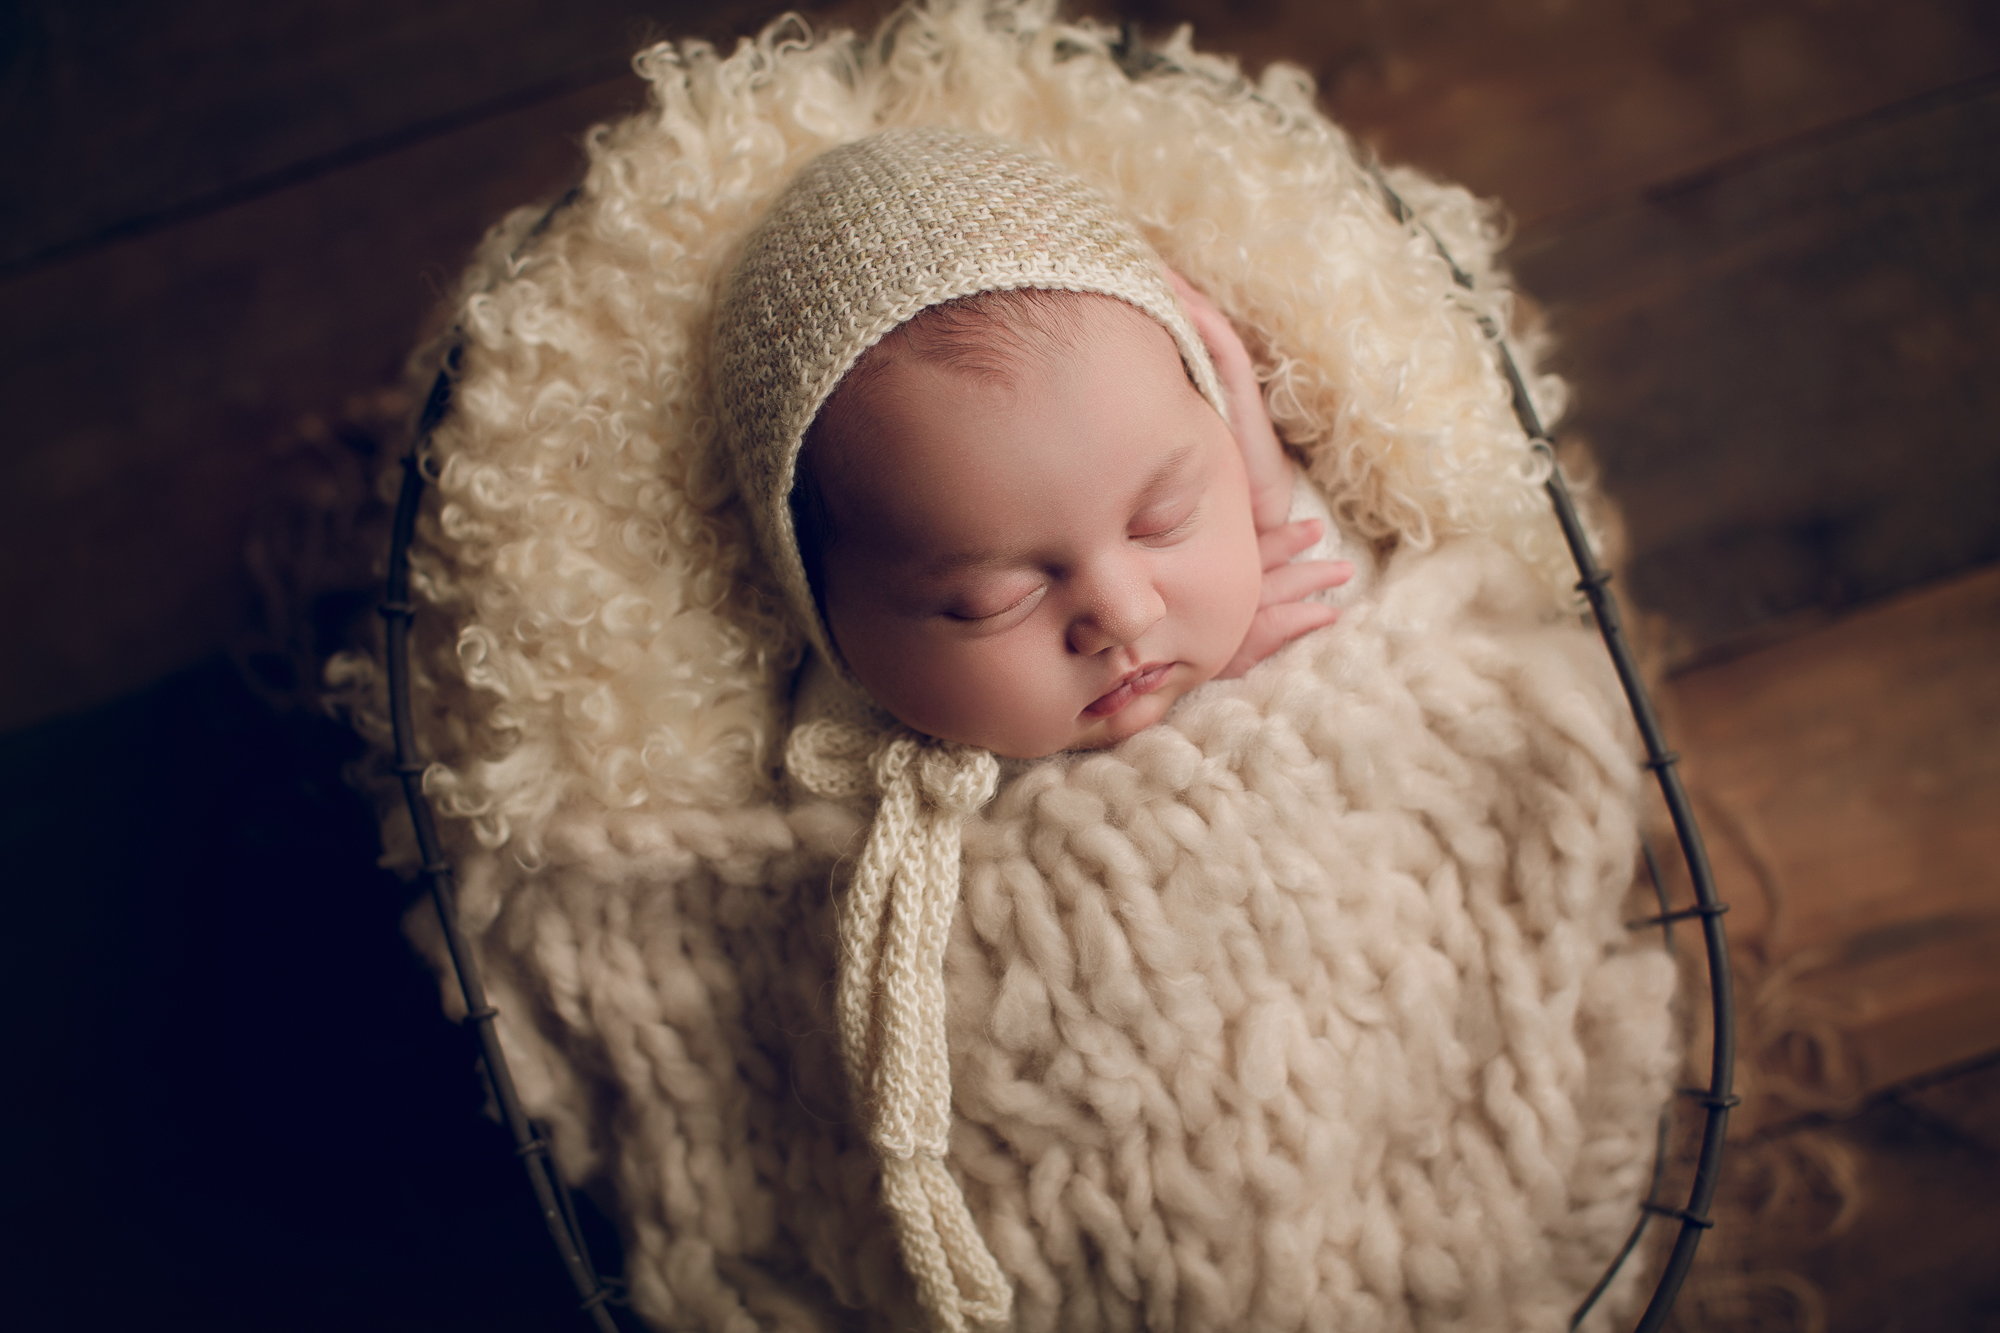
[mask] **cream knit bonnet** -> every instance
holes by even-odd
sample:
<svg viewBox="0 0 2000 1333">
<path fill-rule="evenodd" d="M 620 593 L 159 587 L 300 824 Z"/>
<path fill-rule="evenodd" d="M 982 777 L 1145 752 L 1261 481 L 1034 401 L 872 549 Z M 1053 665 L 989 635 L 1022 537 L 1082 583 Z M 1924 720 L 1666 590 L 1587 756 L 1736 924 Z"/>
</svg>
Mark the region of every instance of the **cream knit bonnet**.
<svg viewBox="0 0 2000 1333">
<path fill-rule="evenodd" d="M 763 551 L 800 623 L 839 683 L 798 701 L 784 761 L 792 777 L 819 796 L 878 800 L 872 828 L 840 902 L 836 1017 L 854 1110 L 882 1164 L 882 1194 L 922 1304 L 935 1328 L 952 1332 L 1009 1319 L 1013 1292 L 982 1237 L 945 1162 L 952 1111 L 945 1029 L 944 947 L 958 899 L 962 820 L 995 792 L 999 766 L 985 751 L 919 736 L 863 701 L 816 606 L 796 541 L 790 501 L 802 439 L 848 369 L 883 337 L 930 306 L 983 292 L 1029 288 L 1099 294 L 1125 300 L 1168 329 L 1197 388 L 1226 417 L 1226 404 L 1209 355 L 1168 281 L 1163 264 L 1133 226 L 1088 184 L 1052 162 L 990 137 L 929 126 L 886 131 L 826 152 L 801 170 L 751 237 L 721 303 L 715 341 L 715 383 L 722 431 Z"/>
<path fill-rule="evenodd" d="M 789 501 L 802 437 L 848 370 L 883 337 L 930 306 L 985 292 L 1028 288 L 1101 294 L 1127 301 L 1170 331 L 1196 386 L 1226 418 L 1225 401 L 1209 355 L 1166 278 L 1162 262 L 1130 222 L 1090 185 L 1058 165 L 998 139 L 940 127 L 889 130 L 826 152 L 802 168 L 750 239 L 723 297 L 716 333 L 716 391 L 723 435 L 766 557 L 814 646 L 835 669 L 846 670 L 815 607 L 795 538 Z"/>
</svg>

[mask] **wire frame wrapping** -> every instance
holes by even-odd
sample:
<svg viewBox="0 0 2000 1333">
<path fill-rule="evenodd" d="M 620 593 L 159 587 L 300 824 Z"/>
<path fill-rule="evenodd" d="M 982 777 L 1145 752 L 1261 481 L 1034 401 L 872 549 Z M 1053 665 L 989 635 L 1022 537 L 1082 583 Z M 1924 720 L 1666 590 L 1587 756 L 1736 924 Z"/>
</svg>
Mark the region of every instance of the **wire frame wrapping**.
<svg viewBox="0 0 2000 1333">
<path fill-rule="evenodd" d="M 1698 918 L 1702 923 L 1714 1028 L 1710 1085 L 1687 1091 L 1704 1105 L 1705 1119 L 1695 1175 L 1686 1206 L 1675 1209 L 1656 1200 L 1667 1140 L 1664 1118 L 1656 1154 L 1654 1182 L 1627 1243 L 1571 1318 L 1571 1328 L 1578 1326 L 1636 1247 L 1652 1215 L 1676 1217 L 1682 1225 L 1661 1277 L 1636 1329 L 1650 1333 L 1663 1325 L 1690 1267 L 1703 1232 L 1714 1224 L 1707 1213 L 1717 1186 L 1729 1112 L 1740 1101 L 1732 1092 L 1734 1061 L 1734 1004 L 1726 936 L 1720 918 L 1729 909 L 1719 900 L 1701 833 L 1678 771 L 1678 755 L 1667 748 L 1660 724 L 1624 631 L 1617 601 L 1608 586 L 1612 577 L 1598 563 L 1554 455 L 1552 445 L 1501 328 L 1482 315 L 1480 327 L 1494 347 L 1511 390 L 1513 410 L 1532 446 L 1549 461 L 1547 491 L 1579 575 L 1578 589 L 1586 596 L 1646 749 L 1645 764 L 1656 777 L 1694 886 L 1696 904 L 1681 910 L 1668 909 L 1656 862 L 1648 849 L 1647 866 L 1663 903 L 1660 916 L 1631 924 L 1637 929 L 1656 925 L 1669 932 L 1675 920 Z M 1377 172 L 1376 178 L 1387 205 L 1400 222 L 1423 228 L 1461 287 L 1470 290 L 1474 282 Z"/>
</svg>

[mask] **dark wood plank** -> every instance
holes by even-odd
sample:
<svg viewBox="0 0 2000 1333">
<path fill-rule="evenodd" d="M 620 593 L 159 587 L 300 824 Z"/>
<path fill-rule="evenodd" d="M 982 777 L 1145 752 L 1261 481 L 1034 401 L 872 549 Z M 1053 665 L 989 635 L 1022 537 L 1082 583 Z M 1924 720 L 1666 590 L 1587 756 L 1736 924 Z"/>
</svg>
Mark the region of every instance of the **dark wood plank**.
<svg viewBox="0 0 2000 1333">
<path fill-rule="evenodd" d="M 1671 731 L 1705 822 L 1745 982 L 1741 1034 L 1753 1066 L 1742 1130 L 1807 1111 L 1851 1106 L 1873 1093 L 2000 1048 L 2000 821 L 2000 672 L 2000 569 L 1989 569 L 1847 617 L 1827 627 L 1675 679 L 1666 695 Z"/>
<path fill-rule="evenodd" d="M 0 322 L 0 394 L 10 405 L 10 447 L 0 468 L 0 593 L 18 632 L 0 662 L 0 730 L 110 697 L 215 651 L 243 617 L 242 522 L 271 479 L 271 446 L 303 413 L 337 406 L 351 393 L 395 379 L 421 319 L 448 286 L 482 230 L 511 207 L 561 192 L 582 169 L 577 137 L 587 125 L 640 102 L 640 83 L 630 75 L 532 108 L 500 116 L 200 220 L 37 269 L 0 284 L 0 309 L 21 313 Z"/>
<path fill-rule="evenodd" d="M 10 124 L 35 124 L 39 133 L 6 135 L 0 171 L 14 189 L 0 198 L 0 270 L 221 202 L 260 188 L 615 77 L 627 69 L 631 51 L 663 36 L 702 36 L 726 42 L 785 8 L 772 0 L 562 0 L 433 0 L 403 5 L 321 0 L 275 5 L 209 0 L 163 5 L 124 0 L 23 0 L 7 7 L 0 36 L 0 103 Z"/>
<path fill-rule="evenodd" d="M 0 38 L 0 104 L 43 132 L 9 138 L 1 165 L 10 180 L 34 183 L 0 212 L 0 265 L 12 265 L 373 145 L 611 76 L 642 42 L 667 34 L 729 39 L 782 8 L 765 0 L 650 5 L 634 0 L 443 1 L 386 9 L 327 1 L 273 7 L 214 0 L 171 6 L 29 0 L 9 8 Z M 1993 69 L 2000 42 L 1984 6 L 1965 0 L 1860 7 L 1834 23 L 1777 3 L 1566 6 L 1345 6 L 1135 2 L 1097 7 L 1162 25 L 1192 18 L 1205 45 L 1240 51 L 1253 66 L 1278 56 L 1305 64 L 1321 77 L 1331 108 L 1397 159 L 1412 160 L 1502 196 L 1530 218 Z M 875 13 L 886 6 L 847 4 L 842 12 Z"/>
<path fill-rule="evenodd" d="M 2000 1065 L 1989 1065 L 1917 1092 L 1897 1092 L 1849 1118 L 1734 1147 L 1725 1154 L 1714 1230 L 1707 1234 L 1669 1328 L 1691 1333 L 1736 1333 L 1740 1330 L 1813 1330 L 1828 1333 L 1986 1333 L 2000 1326 L 2000 1266 L 1994 1263 L 2000 1224 L 2000 1141 L 1966 1132 L 1945 1108 L 1981 1108 L 1975 1118 L 1989 1122 L 2000 1103 Z"/>
<path fill-rule="evenodd" d="M 302 414 L 323 411 L 391 374 L 428 293 L 444 283 L 481 224 L 570 173 L 563 140 L 618 97 L 584 90 L 544 106 L 509 111 L 262 195 L 246 194 L 229 207 L 0 281 L 0 303 L 19 314 L 0 337 L 0 374 L 16 407 L 4 469 L 8 548 L 0 553 L 0 592 L 39 617 L 0 673 L 0 726 L 78 706 L 213 650 L 237 617 L 235 551 L 240 516 L 256 491 L 264 444 Z M 1762 497 L 1755 487 L 1786 483 L 1818 422 L 1796 416 L 1796 403 L 1741 370 L 1743 348 L 1724 339 L 1719 357 L 1737 377 L 1718 384 L 1703 380 L 1704 362 L 1669 364 L 1642 318 L 1592 345 L 1578 362 L 1589 425 L 1605 450 L 1615 488 L 1632 501 L 1641 593 L 1678 614 L 1691 606 L 1721 625 L 1716 634 L 1692 616 L 1698 645 L 1826 598 L 1829 580 L 1821 565 L 1798 556 L 1799 540 L 1829 542 L 1830 519 L 1790 493 Z M 1970 337 L 1975 365 L 1987 336 L 1954 300 L 1983 299 L 1958 270 L 1981 258 L 1972 239 L 1985 224 L 1983 126 L 1914 149 L 1945 186 L 1860 210 L 1905 247 L 1926 245 L 1923 227 L 1944 228 L 1947 242 L 1921 254 L 1915 287 L 1888 245 L 1882 262 L 1865 227 L 1851 239 L 1881 292 L 1904 293 L 1905 350 L 1933 356 L 1930 380 L 1913 380 L 1922 428 L 1981 419 L 1982 399 L 1963 344 Z M 261 41 L 291 20 L 255 18 L 246 37 L 231 37 L 218 9 L 195 11 L 184 36 L 158 35 L 158 69 L 133 74 L 130 111 L 85 153 L 97 175 L 143 174 L 165 160 L 213 190 L 224 177 L 202 177 L 204 153 L 234 153 L 224 139 L 205 147 L 196 91 L 153 88 L 144 79 L 219 84 L 212 97 L 277 121 L 293 114 L 228 91 L 229 71 L 202 64 L 201 41 Z M 1557 297 L 1614 320 L 1652 289 L 1666 290 L 1707 258 L 1754 268 L 1762 251 L 1738 236 L 1757 222 L 1736 219 L 1737 233 L 1688 227 L 1693 237 L 1642 264 L 1644 244 L 1618 251 L 1618 224 L 1596 217 L 1600 231 L 1533 229 L 1522 246 L 1533 276 Z M 1467 7 L 1463 23 L 1447 26 L 1406 6 L 1397 17 L 1275 6 L 1248 18 L 1205 15 L 1208 44 L 1241 40 L 1311 63 L 1314 50 L 1346 51 L 1330 69 L 1349 70 L 1357 59 L 1388 61 L 1400 40 L 1408 51 L 1484 50 L 1478 35 L 1525 23 L 1531 35 L 1557 20 L 1508 19 L 1505 6 Z M 439 36 L 433 11 L 375 21 L 372 36 L 355 27 L 304 66 L 259 67 L 252 82 L 296 77 L 314 91 L 293 110 L 326 143 L 381 145 L 364 137 L 394 120 L 380 106 L 411 107 L 376 89 L 371 61 L 414 34 Z M 1713 503 L 1734 551 L 1775 551 L 1765 566 L 1790 559 L 1797 568 L 1741 595 L 1717 581 L 1674 604 L 1681 555 L 1716 540 L 1717 524 L 1674 520 L 1672 450 L 1691 426 L 1713 447 L 1699 460 L 1776 458 L 1741 494 L 1721 486 Z M 1939 555 L 1929 517 L 1939 506 L 1976 509 L 1984 474 L 1948 465 L 1919 470 L 1915 503 L 1884 500 L 1868 514 L 1902 523 L 1862 530 L 1860 548 L 1842 557 L 1878 581 L 1840 581 L 1836 601 L 1963 565 L 1966 542 Z M 1807 303 L 1797 330 L 1783 301 L 1748 342 L 1782 346 L 1814 373 L 1822 360 L 1796 348 L 1838 342 L 1826 320 Z M 47 65 L 83 80 L 39 115 L 53 124 L 97 86 L 72 60 Z M 271 183 L 274 163 L 299 161 L 296 150 L 271 150 L 228 180 Z M 343 86 L 365 123 L 305 114 Z M 458 97 L 504 86 L 474 50 Z M 1737 311 L 1696 306 L 1674 333 L 1702 332 L 1701 319 L 1717 319 L 1731 335 Z M 1885 64 L 1908 71 L 1922 63 L 1889 41 Z M 1876 504 L 1874 474 L 1840 473 Z M 29 8 L 46 22 L 86 23 L 65 10 Z M 570 38 L 545 35 L 521 43 L 568 51 Z M 159 107 L 157 141 L 138 133 L 151 107 Z M 123 9 L 75 10 L 109 25 Z M 1561 264 L 1537 264 L 1534 246 L 1566 256 Z M 1975 522 L 1946 514 L 1944 532 L 1962 532 Z M 1725 573 L 1759 564 L 1747 557 L 1717 562 Z M 1843 200 L 1822 198 L 1815 206 L 1837 218 Z M 1830 413 L 1840 426 L 1867 419 L 1843 410 Z M 1919 35 L 1937 26 L 1920 16 L 1908 21 Z M 1946 224 L 1924 216 L 1934 206 L 1945 210 Z M 1948 0 L 1924 0 L 1949 18 Z M 540 133 L 539 147 L 509 140 Z M 65 50 L 92 50 L 79 36 Z M 1868 178 L 1887 188 L 1893 172 Z M 865 19 L 868 3 L 847 6 Z"/>
<path fill-rule="evenodd" d="M 1603 0 L 1599 3 L 1526 4 L 1513 0 L 1333 5 L 1317 0 L 1139 0 L 1107 6 L 1158 27 L 1192 21 L 1200 46 L 1240 53 L 1251 68 L 1281 58 L 1313 71 L 1332 113 L 1392 161 L 1413 163 L 1497 197 L 1518 220 L 1529 222 L 1605 199 L 2000 69 L 2000 11 L 1984 0 L 1946 0 L 1806 6 L 1779 0 Z"/>
<path fill-rule="evenodd" d="M 2000 1052 L 1995 1052 L 1968 1069 L 1897 1092 L 1897 1099 L 1958 1140 L 2000 1159 Z"/>
<path fill-rule="evenodd" d="M 375 865 L 381 849 L 372 812 L 340 779 L 356 741 L 329 719 L 271 713 L 224 661 L 211 661 L 94 713 L 0 738 L 0 854 L 12 908 L 0 948 L 0 1043 L 8 1053 L 8 1097 L 0 1101 L 0 1162 L 9 1219 L 5 1326 L 22 1330 L 107 1330 L 179 1324 L 209 1333 L 501 1333 L 588 1330 L 504 1129 L 481 1116 L 482 1090 L 463 1031 L 440 1013 L 437 982 L 397 929 L 415 889 Z M 108 1279 L 97 1234 L 112 1199 L 122 1226 L 147 1237 Z M 599 1223 L 589 1239 L 604 1272 L 620 1271 L 615 1233 Z"/>
<path fill-rule="evenodd" d="M 1838 610 L 2000 557 L 2000 378 L 1991 369 L 2000 359 L 2000 155 L 2000 80 L 1991 80 L 1591 211 L 1525 229 L 1512 253 L 1523 284 L 1551 305 L 1579 402 L 1569 424 L 1592 443 L 1629 523 L 1632 595 L 1670 620 L 1679 661 L 1787 617 Z"/>
</svg>

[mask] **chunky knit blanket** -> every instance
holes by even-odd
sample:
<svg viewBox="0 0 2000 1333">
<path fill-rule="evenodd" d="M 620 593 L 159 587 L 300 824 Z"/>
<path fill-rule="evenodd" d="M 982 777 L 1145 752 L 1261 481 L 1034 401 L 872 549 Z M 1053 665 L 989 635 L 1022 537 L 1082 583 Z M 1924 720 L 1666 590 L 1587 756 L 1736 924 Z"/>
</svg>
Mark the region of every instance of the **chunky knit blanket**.
<svg viewBox="0 0 2000 1333">
<path fill-rule="evenodd" d="M 1631 880 L 1635 770 L 1614 680 L 1584 631 L 1541 623 L 1533 578 L 1493 544 L 1467 539 L 1392 563 L 1379 594 L 1238 682 L 1209 685 L 1119 750 L 1017 766 L 966 832 L 965 888 L 948 951 L 954 1165 L 991 1249 L 1016 1287 L 1016 1326 L 1025 1330 L 1559 1329 L 1613 1252 L 1646 1185 L 1655 1112 L 1669 1090 L 1671 965 L 1657 949 L 1630 945 L 1617 911 Z M 662 1327 L 819 1329 L 912 1327 L 911 1295 L 873 1191 L 873 1157 L 850 1129 L 832 1016 L 834 888 L 867 823 L 860 807 L 807 802 L 736 811 L 557 819 L 533 872 L 490 852 L 466 864 L 467 901 L 528 1105 L 553 1123 L 562 1166 L 605 1191 L 625 1224 L 637 1308 Z M 1635 1271 L 1607 1305 L 1624 1309 Z"/>
<path fill-rule="evenodd" d="M 620 1221 L 635 1310 L 662 1330 L 913 1329 L 920 1320 L 866 1143 L 854 1126 L 834 1025 L 834 909 L 872 815 L 865 802 L 814 798 L 781 774 L 801 638 L 755 554 L 747 516 L 714 452 L 705 334 L 741 237 L 802 162 L 888 124 L 953 123 L 1017 139 L 1084 173 L 1136 218 L 1151 244 L 1237 321 L 1266 381 L 1269 410 L 1349 536 L 1385 556 L 1379 580 L 1335 625 L 1298 641 L 1239 681 L 1206 685 L 1120 749 L 1005 766 L 996 797 L 964 822 L 962 892 L 945 953 L 953 1176 L 1009 1284 L 1018 1330 L 1560 1330 L 1635 1218 L 1672 1062 L 1669 961 L 1619 925 L 1634 862 L 1638 770 L 1617 685 L 1569 597 L 1563 552 L 1480 321 L 1510 322 L 1494 224 L 1463 191 L 1392 172 L 1422 228 L 1399 221 L 1299 73 L 1276 67 L 1255 86 L 1181 37 L 1140 61 L 1102 28 L 1059 23 L 1044 0 L 932 0 L 868 42 L 780 24 L 726 58 L 694 42 L 643 53 L 655 105 L 590 137 L 591 175 L 566 209 L 519 213 L 491 236 L 457 301 L 463 351 L 452 413 L 431 444 L 440 503 L 422 517 L 414 560 L 416 725 L 474 941 L 527 1109 L 550 1127 L 557 1164 Z M 387 748 L 380 674 L 357 657 L 334 663 L 359 725 Z M 1591 1326 L 1609 1329 L 1645 1277 L 1635 1267 L 1608 1294 Z M 384 805 L 391 861 L 412 859 L 406 821 Z M 419 947 L 447 967 L 428 908 L 410 917 Z M 1528 388 L 1553 420 L 1562 386 L 1531 372 Z M 1475 286 L 1462 289 L 1425 230 L 1445 238 Z"/>
</svg>

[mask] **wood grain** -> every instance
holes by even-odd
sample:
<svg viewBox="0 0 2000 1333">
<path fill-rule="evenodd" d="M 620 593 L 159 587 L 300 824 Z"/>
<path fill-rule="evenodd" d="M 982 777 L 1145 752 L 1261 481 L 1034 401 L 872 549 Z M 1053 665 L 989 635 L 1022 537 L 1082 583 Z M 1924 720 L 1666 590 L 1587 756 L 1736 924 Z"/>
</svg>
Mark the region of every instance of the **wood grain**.
<svg viewBox="0 0 2000 1333">
<path fill-rule="evenodd" d="M 1745 970 L 1743 1038 L 1769 1097 L 1743 1114 L 1744 1131 L 1804 1111 L 1847 1106 L 1902 1081 L 2000 1049 L 2000 699 L 2000 569 L 1987 569 L 1859 613 L 1784 643 L 1678 677 L 1666 695 L 1671 731 L 1709 828 L 1719 887 L 1735 907 L 1727 921 Z"/>
<path fill-rule="evenodd" d="M 1670 620 L 1681 661 L 1787 618 L 1837 611 L 2000 556 L 2000 271 L 2000 156 L 1989 150 L 2000 132 L 2000 79 L 1987 81 L 1592 211 L 1525 229 L 1511 253 L 1525 286 L 1550 304 L 1578 401 L 1569 424 L 1596 448 L 1606 486 L 1623 504 L 1630 534 L 1632 597 Z"/>
<path fill-rule="evenodd" d="M 2000 1143 L 1984 1132 L 2000 1102 L 2000 1065 L 1989 1065 L 1928 1086 L 1883 1097 L 1852 1116 L 1798 1126 L 1725 1152 L 1714 1231 L 1708 1232 L 1668 1328 L 1679 1333 L 1740 1333 L 1744 1330 L 1817 1330 L 1824 1333 L 1988 1333 L 2000 1325 L 2000 1267 L 1993 1263 L 2000 1216 Z"/>
<path fill-rule="evenodd" d="M 638 104 L 640 84 L 628 76 L 409 147 L 209 217 L 32 270 L 0 285 L 0 308 L 34 315 L 0 321 L 0 393 L 9 404 L 12 446 L 0 466 L 0 597 L 26 632 L 0 659 L 0 730 L 112 696 L 217 650 L 243 616 L 241 560 L 243 519 L 268 486 L 272 444 L 301 414 L 341 403 L 351 392 L 395 380 L 423 316 L 447 289 L 483 228 L 514 206 L 561 192 L 582 169 L 577 137 L 588 124 Z"/>
<path fill-rule="evenodd" d="M 1276 58 L 1302 65 L 1317 77 L 1328 110 L 1390 160 L 1418 165 L 1499 199 L 1523 225 L 1651 186 L 2000 69 L 2000 12 L 1983 0 L 1920 0 L 1898 5 L 1842 0 L 1806 5 L 1784 0 L 1600 0 L 1596 3 L 1521 3 L 1517 0 L 1407 0 L 1393 4 L 1327 4 L 1317 0 L 1143 0 L 1100 8 L 1137 17 L 1155 29 L 1191 21 L 1199 45 L 1239 53 L 1253 70 Z"/>
<path fill-rule="evenodd" d="M 405 5 L 358 4 L 329 0 L 262 6 L 219 0 L 160 5 L 121 0 L 82 5 L 60 0 L 27 0 L 9 7 L 0 104 L 44 127 L 41 134 L 7 136 L 0 171 L 24 188 L 0 198 L 0 270 L 201 208 L 224 205 L 265 183 L 375 155 L 621 75 L 632 51 L 667 34 L 728 39 L 782 7 L 767 0 L 649 3 L 633 0 L 437 0 Z"/>
</svg>

